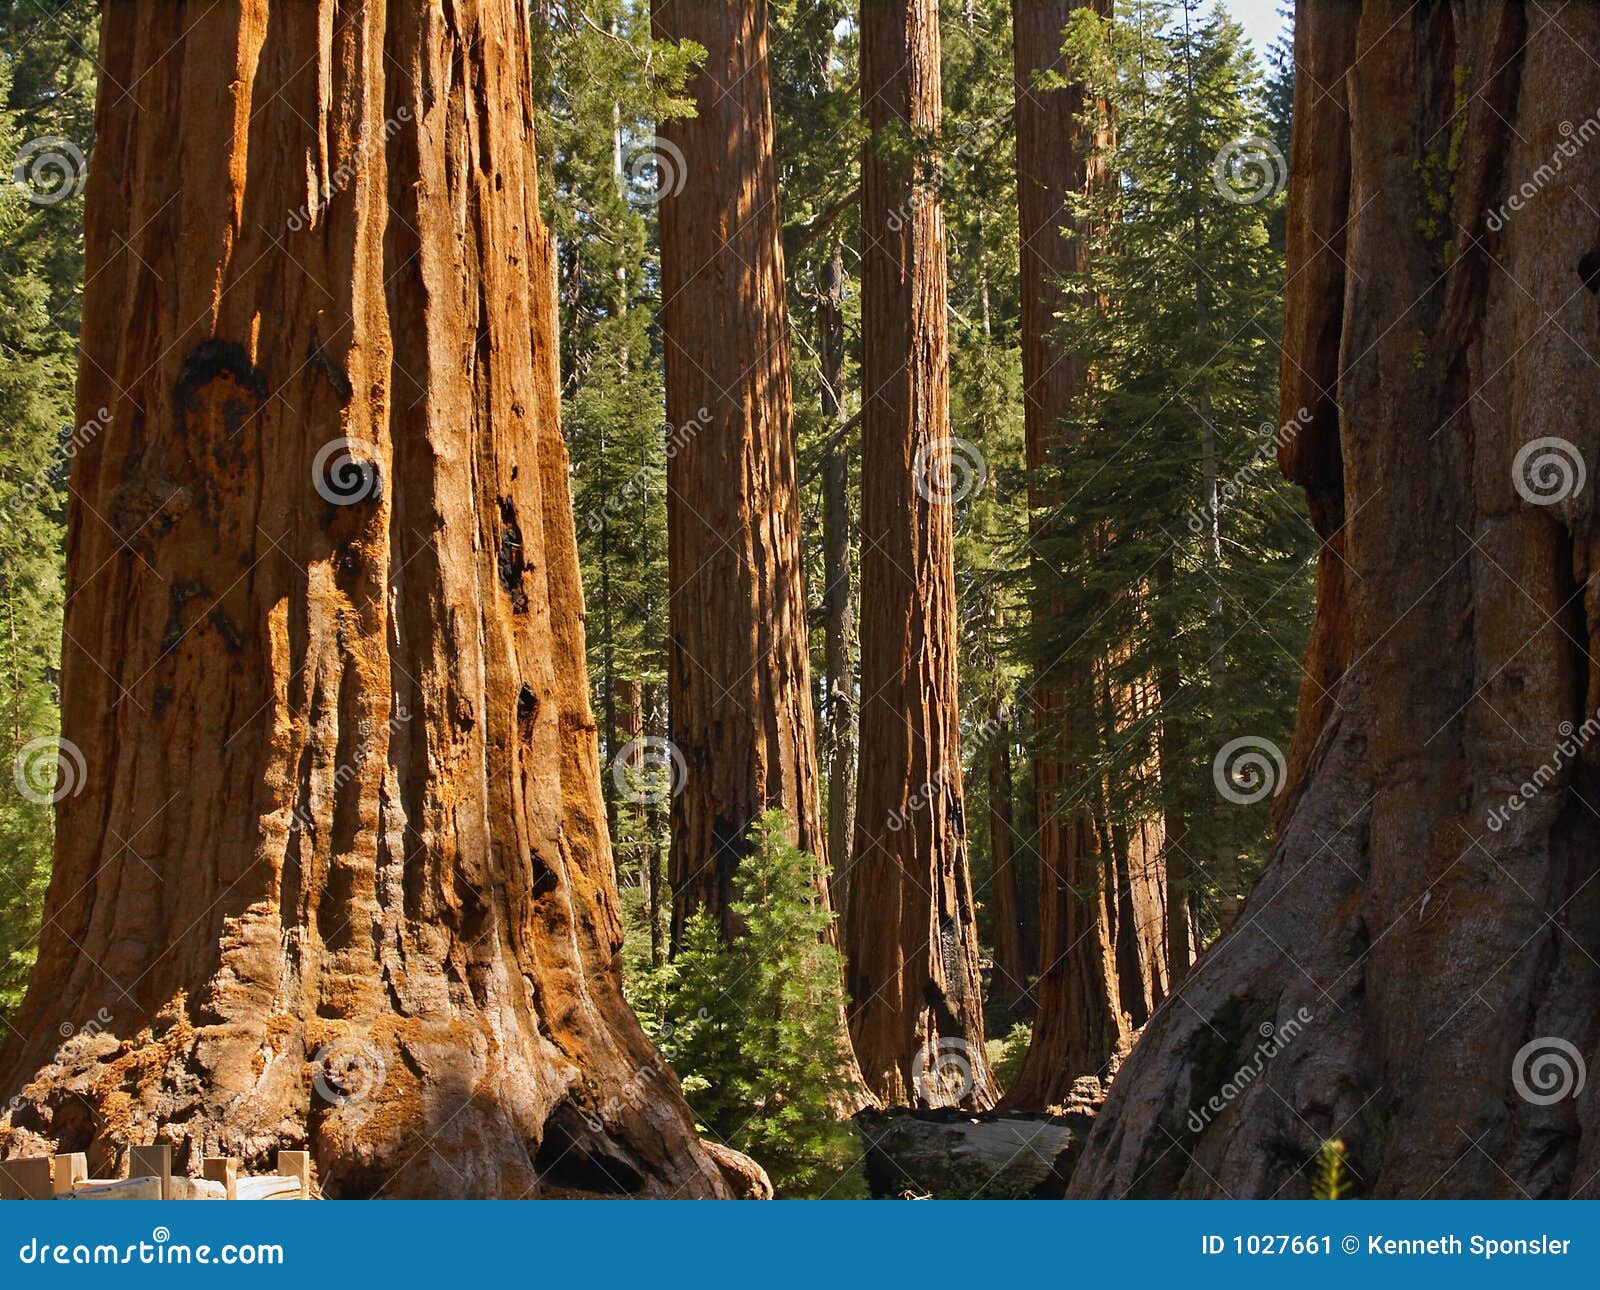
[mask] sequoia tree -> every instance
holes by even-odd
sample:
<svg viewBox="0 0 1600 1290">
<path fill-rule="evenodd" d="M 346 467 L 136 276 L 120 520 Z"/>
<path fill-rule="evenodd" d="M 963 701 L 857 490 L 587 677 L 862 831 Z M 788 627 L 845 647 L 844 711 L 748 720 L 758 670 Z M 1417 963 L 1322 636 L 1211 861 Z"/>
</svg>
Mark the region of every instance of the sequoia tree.
<svg viewBox="0 0 1600 1290">
<path fill-rule="evenodd" d="M 766 0 L 734 6 L 715 0 L 656 0 L 652 10 L 658 38 L 695 41 L 707 54 L 688 85 L 697 113 L 662 128 L 660 228 L 667 415 L 674 441 L 668 468 L 670 643 L 668 666 L 671 739 L 683 762 L 672 811 L 673 940 L 679 943 L 688 914 L 704 906 L 731 930 L 732 880 L 754 824 L 771 808 L 786 813 L 793 843 L 825 861 L 803 591 L 787 310 L 772 119 Z M 820 896 L 829 899 L 819 866 Z"/>
<path fill-rule="evenodd" d="M 1204 954 L 1123 1067 L 1070 1186 L 1074 1196 L 1305 1195 L 1321 1141 L 1343 1139 L 1352 1187 L 1365 1196 L 1592 1196 L 1600 1183 L 1600 1103 L 1579 1093 L 1597 1058 L 1600 919 L 1596 824 L 1600 542 L 1593 479 L 1600 439 L 1591 411 L 1600 395 L 1600 240 L 1590 197 L 1600 183 L 1594 104 L 1600 97 L 1600 10 L 1500 4 L 1368 2 L 1303 6 L 1297 23 L 1281 408 L 1306 423 L 1278 452 L 1285 474 L 1304 487 L 1321 543 L 1317 611 L 1270 863 L 1232 930 Z"/>
<path fill-rule="evenodd" d="M 1027 1059 L 1007 1095 L 1007 1105 L 1039 1109 L 1063 1103 L 1075 1077 L 1099 1073 L 1129 1037 L 1119 991 L 1113 929 L 1119 886 L 1093 812 L 1095 797 L 1063 751 L 1071 742 L 1070 724 L 1094 722 L 1093 679 L 1080 673 L 1063 677 L 1060 668 L 1039 668 L 1031 696 L 1039 742 L 1034 761 L 1040 936 L 1036 1018 Z M 1062 47 L 1067 22 L 1085 0 L 1013 0 L 1022 345 L 1027 465 L 1036 473 L 1045 467 L 1062 434 L 1064 420 L 1083 383 L 1083 365 L 1059 338 L 1059 316 L 1082 264 L 1083 246 L 1073 224 L 1071 202 L 1090 179 L 1092 134 L 1085 130 L 1083 90 L 1061 79 L 1071 75 Z M 1035 487 L 1036 532 L 1056 502 L 1048 489 Z M 1109 16 L 1112 0 L 1091 0 L 1095 12 Z"/>
<path fill-rule="evenodd" d="M 962 464 L 950 435 L 944 219 L 933 171 L 941 102 L 940 41 L 937 0 L 868 0 L 861 9 L 862 102 L 869 138 L 864 152 L 861 202 L 862 368 L 860 756 L 847 929 L 851 1034 L 867 1085 L 890 1103 L 983 1107 L 994 1102 L 995 1090 L 984 1056 L 974 898 L 967 861 L 957 687 L 958 670 L 951 500 Z"/>
<path fill-rule="evenodd" d="M 216 1152 L 260 1166 L 279 1146 L 309 1144 L 329 1196 L 519 1196 L 561 1190 L 720 1196 L 732 1190 L 698 1140 L 677 1087 L 623 1001 L 616 964 L 620 936 L 585 671 L 581 599 L 557 400 L 550 246 L 536 207 L 527 7 L 514 0 L 431 6 L 240 3 L 105 5 L 96 150 L 89 190 L 78 420 L 109 411 L 72 466 L 57 845 L 37 969 L 0 1061 L 0 1093 L 17 1094 L 0 1128 L 7 1154 L 87 1149 L 98 1172 L 138 1141 L 171 1140 L 183 1169 Z"/>
</svg>

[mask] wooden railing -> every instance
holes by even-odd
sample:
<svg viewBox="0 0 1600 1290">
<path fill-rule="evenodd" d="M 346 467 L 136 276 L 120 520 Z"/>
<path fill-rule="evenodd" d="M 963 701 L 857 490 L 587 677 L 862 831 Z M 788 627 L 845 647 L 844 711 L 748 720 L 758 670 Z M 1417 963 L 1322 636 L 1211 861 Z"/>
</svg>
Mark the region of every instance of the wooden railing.
<svg viewBox="0 0 1600 1290">
<path fill-rule="evenodd" d="M 172 1147 L 165 1143 L 130 1149 L 128 1177 L 108 1179 L 90 1178 L 85 1153 L 69 1153 L 0 1161 L 0 1199 L 116 1200 L 121 1199 L 197 1200 L 289 1200 L 314 1198 L 311 1180 L 309 1151 L 278 1151 L 275 1175 L 241 1176 L 236 1157 L 205 1157 L 200 1178 L 172 1174 Z"/>
</svg>

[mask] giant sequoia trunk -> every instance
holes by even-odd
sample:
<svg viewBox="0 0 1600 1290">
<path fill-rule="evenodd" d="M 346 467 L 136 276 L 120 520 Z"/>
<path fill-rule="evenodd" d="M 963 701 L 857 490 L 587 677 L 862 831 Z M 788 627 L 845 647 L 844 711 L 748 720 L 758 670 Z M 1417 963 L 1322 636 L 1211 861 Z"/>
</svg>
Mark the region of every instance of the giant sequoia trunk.
<svg viewBox="0 0 1600 1290">
<path fill-rule="evenodd" d="M 996 1094 L 984 1056 L 974 901 L 966 852 L 957 691 L 958 671 L 951 498 L 956 467 L 949 436 L 945 242 L 941 197 L 927 178 L 927 157 L 909 166 L 902 155 L 909 134 L 924 145 L 939 127 L 940 45 L 937 0 L 867 0 L 861 11 L 862 107 L 870 135 L 864 154 L 861 210 L 863 369 L 861 547 L 860 771 L 847 932 L 851 1033 L 868 1087 L 891 1103 L 986 1107 Z M 901 148 L 884 146 L 891 132 Z"/>
<path fill-rule="evenodd" d="M 1075 1077 L 1099 1073 L 1130 1037 L 1121 999 L 1113 931 L 1120 885 L 1105 880 L 1109 857 L 1092 812 L 1097 795 L 1086 788 L 1083 772 L 1066 761 L 1060 747 L 1071 743 L 1072 727 L 1093 725 L 1097 705 L 1091 677 L 1042 668 L 1033 688 L 1035 726 L 1042 746 L 1034 762 L 1040 934 L 1036 1019 L 1029 1054 L 1005 1101 L 1010 1108 L 1039 1109 L 1064 1104 Z M 1024 415 L 1027 464 L 1031 470 L 1045 466 L 1061 440 L 1063 421 L 1083 386 L 1082 364 L 1061 344 L 1059 315 L 1068 303 L 1071 277 L 1082 270 L 1082 241 L 1075 235 L 1068 204 L 1090 179 L 1081 88 L 1063 85 L 1050 88 L 1037 83 L 1043 74 L 1069 74 L 1062 48 L 1064 28 L 1083 0 L 1013 0 Z M 1037 514 L 1047 514 L 1056 499 L 1038 488 L 1030 500 Z M 1093 0 L 1096 11 L 1109 15 L 1111 0 Z"/>
<path fill-rule="evenodd" d="M 683 782 L 672 806 L 673 943 L 691 911 L 705 907 L 731 932 L 732 880 L 753 823 L 769 808 L 784 810 L 797 845 L 825 859 L 803 592 L 787 315 L 770 94 L 765 0 L 735 6 L 716 0 L 656 0 L 652 11 L 658 37 L 698 42 L 708 55 L 690 84 L 698 114 L 662 127 L 664 177 L 671 180 L 660 209 L 667 413 L 677 445 L 668 466 L 670 618 L 669 701 L 672 740 L 684 760 Z"/>
<path fill-rule="evenodd" d="M 1280 456 L 1288 475 L 1305 486 L 1323 543 L 1317 615 L 1273 857 L 1234 928 L 1203 956 L 1123 1068 L 1071 1185 L 1075 1195 L 1306 1195 L 1308 1166 L 1321 1138 L 1344 1138 L 1356 1189 L 1370 1196 L 1595 1196 L 1600 1173 L 1600 1101 L 1574 1093 L 1597 1056 L 1600 927 L 1595 726 L 1600 559 L 1592 470 L 1600 460 L 1600 310 L 1596 310 L 1600 150 L 1588 143 L 1600 90 L 1600 8 L 1466 3 L 1417 6 L 1390 1 L 1302 6 L 1298 26 L 1282 408 L 1312 420 Z M 1259 1051 L 1271 1026 L 1271 1055 L 1231 1101 L 1220 1090 Z"/>
<path fill-rule="evenodd" d="M 209 1152 L 265 1163 L 276 1147 L 309 1144 L 328 1195 L 519 1196 L 560 1188 L 655 1194 L 727 1194 L 676 1088 L 622 999 L 616 962 L 620 939 L 585 672 L 576 553 L 558 421 L 550 247 L 537 213 L 526 7 L 516 0 L 430 5 L 113 3 L 103 10 L 98 142 L 88 201 L 79 409 L 108 409 L 107 427 L 76 455 L 70 504 L 62 733 L 88 769 L 62 799 L 39 964 L 0 1064 L 0 1092 L 19 1095 L 0 1127 L 6 1153 L 87 1149 L 104 1166 L 130 1142 L 169 1139 L 186 1168 Z"/>
</svg>

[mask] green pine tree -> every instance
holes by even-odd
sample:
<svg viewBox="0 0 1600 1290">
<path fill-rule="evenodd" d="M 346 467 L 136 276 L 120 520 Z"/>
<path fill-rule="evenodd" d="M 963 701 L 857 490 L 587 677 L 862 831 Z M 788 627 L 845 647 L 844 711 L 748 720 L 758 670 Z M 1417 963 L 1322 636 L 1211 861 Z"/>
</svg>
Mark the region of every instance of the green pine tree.
<svg viewBox="0 0 1600 1290">
<path fill-rule="evenodd" d="M 849 1195 L 861 1186 L 852 1169 L 856 1149 L 853 1132 L 837 1113 L 850 1091 L 842 1078 L 836 1019 L 842 976 L 841 956 L 822 939 L 832 916 L 818 906 L 812 874 L 816 859 L 788 844 L 783 814 L 772 812 L 751 831 L 752 852 L 738 867 L 733 908 L 745 931 L 731 943 L 723 942 L 714 921 L 699 911 L 688 920 L 683 944 L 674 960 L 638 983 L 634 1000 L 661 1050 L 681 1078 L 686 1096 L 704 1130 L 722 1142 L 752 1156 L 767 1169 L 780 1195 Z"/>
<path fill-rule="evenodd" d="M 75 214 L 80 197 L 53 203 L 36 199 L 57 189 L 9 183 L 0 186 L 0 733 L 7 759 L 0 769 L 0 1018 L 18 1004 L 35 954 L 40 909 L 50 861 L 56 757 L 51 741 L 59 728 L 56 688 L 61 633 L 64 502 L 70 456 L 100 425 L 95 417 L 79 432 L 72 426 L 77 277 L 69 265 L 82 254 Z M 17 159 L 42 123 L 50 123 L 37 81 L 45 75 L 46 55 L 66 47 L 59 41 L 35 51 L 32 60 L 0 60 L 0 157 Z M 76 182 L 67 171 L 48 177 L 69 192 Z M 26 93 L 13 80 L 20 67 L 30 77 Z M 33 117 L 13 105 L 20 100 L 35 104 Z"/>
<path fill-rule="evenodd" d="M 1038 544 L 1045 566 L 1060 572 L 1043 599 L 1060 607 L 1037 622 L 1032 647 L 1042 667 L 1071 663 L 1100 677 L 1101 721 L 1078 734 L 1072 758 L 1099 773 L 1113 818 L 1181 812 L 1203 927 L 1224 923 L 1264 848 L 1271 798 L 1237 754 L 1259 752 L 1273 784 L 1292 724 L 1300 659 L 1310 619 L 1314 536 L 1274 462 L 1278 441 L 1299 427 L 1277 428 L 1276 383 L 1282 267 L 1267 224 L 1283 182 L 1273 162 L 1257 67 L 1239 27 L 1219 8 L 1202 17 L 1195 1 L 1129 0 L 1111 26 L 1081 10 L 1068 33 L 1073 55 L 1094 90 L 1088 111 L 1115 116 L 1115 137 L 1103 160 L 1115 179 L 1085 198 L 1078 213 L 1094 242 L 1080 304 L 1063 321 L 1062 337 L 1093 375 L 1052 469 L 1064 505 L 1046 518 Z M 1159 734 L 1178 755 L 1152 776 Z M 1220 770 L 1214 761 L 1229 744 L 1236 747 Z"/>
</svg>

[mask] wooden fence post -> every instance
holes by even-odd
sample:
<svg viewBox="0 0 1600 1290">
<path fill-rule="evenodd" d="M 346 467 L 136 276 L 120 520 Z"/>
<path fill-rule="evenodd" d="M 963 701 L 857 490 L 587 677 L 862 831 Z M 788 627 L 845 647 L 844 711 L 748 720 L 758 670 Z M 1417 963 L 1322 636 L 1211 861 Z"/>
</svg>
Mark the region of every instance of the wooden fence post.
<svg viewBox="0 0 1600 1290">
<path fill-rule="evenodd" d="M 206 1157 L 203 1162 L 202 1175 L 204 1179 L 222 1184 L 226 1190 L 226 1198 L 232 1200 L 237 1198 L 237 1182 L 239 1163 L 238 1159 L 230 1157 Z"/>
<path fill-rule="evenodd" d="M 172 1146 L 166 1143 L 158 1143 L 148 1146 L 131 1148 L 129 1178 L 148 1176 L 160 1178 L 160 1194 L 163 1199 L 173 1199 L 172 1190 Z"/>
<path fill-rule="evenodd" d="M 0 1199 L 48 1199 L 53 1196 L 50 1157 L 30 1157 L 0 1161 Z"/>
<path fill-rule="evenodd" d="M 280 1150 L 277 1154 L 277 1174 L 284 1176 L 297 1177 L 301 1187 L 301 1199 L 311 1199 L 310 1152 L 303 1151 Z"/>
</svg>

